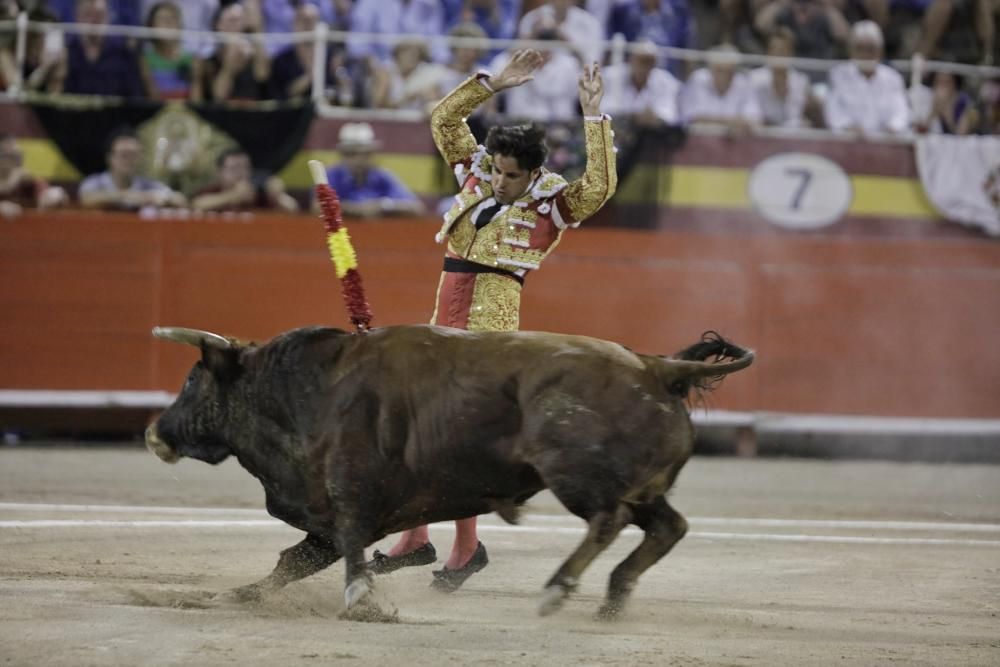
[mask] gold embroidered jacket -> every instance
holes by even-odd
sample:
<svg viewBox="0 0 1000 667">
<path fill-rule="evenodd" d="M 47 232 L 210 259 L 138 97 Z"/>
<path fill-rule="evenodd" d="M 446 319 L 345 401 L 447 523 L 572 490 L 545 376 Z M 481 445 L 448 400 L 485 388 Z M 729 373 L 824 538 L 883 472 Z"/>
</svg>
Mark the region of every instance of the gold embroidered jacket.
<svg viewBox="0 0 1000 667">
<path fill-rule="evenodd" d="M 605 115 L 598 120 L 585 120 L 585 130 L 587 161 L 585 173 L 569 184 L 562 176 L 544 169 L 522 197 L 511 205 L 503 205 L 488 224 L 477 230 L 474 221 L 482 209 L 496 204 L 491 185 L 492 159 L 483 146 L 477 144 L 464 119 L 493 93 L 478 80 L 486 75 L 472 76 L 441 101 L 431 113 L 431 127 L 434 140 L 439 151 L 452 167 L 461 188 L 436 237 L 439 243 L 447 239 L 449 252 L 470 261 L 511 270 L 523 275 L 528 270 L 536 269 L 558 243 L 565 229 L 579 226 L 580 222 L 595 213 L 615 192 L 617 177 L 610 118 Z"/>
</svg>

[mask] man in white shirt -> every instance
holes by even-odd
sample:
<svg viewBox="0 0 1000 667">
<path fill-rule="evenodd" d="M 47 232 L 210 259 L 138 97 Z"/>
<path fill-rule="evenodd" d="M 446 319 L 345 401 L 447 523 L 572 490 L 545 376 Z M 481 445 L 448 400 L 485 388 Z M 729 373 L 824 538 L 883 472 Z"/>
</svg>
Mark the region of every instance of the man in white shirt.
<svg viewBox="0 0 1000 667">
<path fill-rule="evenodd" d="M 648 127 L 664 125 L 678 125 L 680 121 L 679 100 L 680 82 L 666 70 L 656 67 L 658 53 L 656 45 L 651 42 L 641 42 L 631 54 L 628 63 L 606 67 L 603 76 L 608 95 L 605 99 L 604 111 L 614 116 L 631 116 L 638 125 Z"/>
<path fill-rule="evenodd" d="M 577 79 L 580 69 L 579 61 L 563 47 L 554 47 L 553 49 L 541 51 L 543 65 L 534 72 L 533 78 L 521 85 L 506 90 L 503 94 L 505 101 L 505 116 L 511 120 L 524 121 L 537 121 L 543 123 L 557 121 L 564 122 L 576 120 L 579 115 L 577 111 Z M 489 71 L 502 71 L 510 59 L 510 53 L 505 52 L 497 56 L 490 64 Z"/>
<path fill-rule="evenodd" d="M 163 183 L 141 176 L 139 172 L 142 159 L 142 146 L 132 129 L 123 128 L 114 132 L 107 141 L 106 159 L 108 170 L 85 178 L 77 191 L 82 208 L 135 211 L 148 207 L 182 207 L 187 205 L 186 198 Z"/>
<path fill-rule="evenodd" d="M 543 34 L 551 31 L 555 33 L 555 38 L 569 42 L 581 63 L 586 66 L 601 61 L 603 54 L 604 27 L 598 19 L 587 11 L 575 6 L 574 0 L 549 0 L 546 4 L 528 12 L 521 18 L 518 29 L 518 37 L 525 39 L 540 39 Z"/>
<path fill-rule="evenodd" d="M 827 126 L 832 130 L 854 132 L 869 136 L 889 133 L 894 134 L 907 133 L 909 126 L 910 112 L 903 77 L 893 69 L 878 62 L 882 58 L 883 42 L 882 30 L 872 21 L 865 20 L 857 23 L 852 27 L 849 46 L 851 62 L 838 65 L 829 72 L 828 80 L 830 89 L 825 101 L 825 117 Z"/>
<path fill-rule="evenodd" d="M 734 47 L 726 45 L 713 48 L 709 53 L 708 66 L 696 70 L 689 78 L 684 87 L 681 97 L 682 116 L 685 121 L 723 125 L 735 134 L 746 134 L 762 122 L 762 113 L 755 93 L 746 74 L 736 71 L 739 60 L 738 52 Z"/>
<path fill-rule="evenodd" d="M 751 86 L 756 94 L 765 125 L 796 128 L 807 125 L 804 115 L 811 96 L 808 76 L 784 64 L 771 64 L 750 71 Z M 768 55 L 778 57 L 793 57 L 795 48 L 795 36 L 788 28 L 777 28 L 768 38 Z"/>
</svg>

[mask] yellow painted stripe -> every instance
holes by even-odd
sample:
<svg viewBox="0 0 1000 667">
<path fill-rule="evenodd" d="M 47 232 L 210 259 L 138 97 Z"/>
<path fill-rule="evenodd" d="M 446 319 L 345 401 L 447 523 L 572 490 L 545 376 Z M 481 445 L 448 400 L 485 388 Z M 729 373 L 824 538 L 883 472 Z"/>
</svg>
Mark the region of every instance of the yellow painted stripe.
<svg viewBox="0 0 1000 667">
<path fill-rule="evenodd" d="M 648 202 L 655 197 L 657 203 L 696 208 L 735 210 L 752 210 L 747 187 L 750 170 L 737 168 L 707 167 L 665 167 L 639 166 L 615 196 L 618 201 L 626 203 Z M 879 216 L 905 218 L 934 218 L 938 216 L 926 197 L 918 179 L 867 175 L 849 175 L 855 195 L 847 214 L 857 216 Z"/>
<path fill-rule="evenodd" d="M 639 165 L 621 186 L 615 196 L 616 200 L 623 203 L 654 202 L 686 207 L 731 210 L 751 210 L 752 206 L 747 194 L 750 169 L 695 166 L 658 167 L 650 165 Z M 934 218 L 938 217 L 925 195 L 918 179 L 856 174 L 849 176 L 855 193 L 847 214 L 857 216 L 881 216 L 903 218 Z M 419 195 L 444 196 L 452 193 L 453 181 L 437 155 L 387 153 L 376 156 L 375 162 L 395 174 L 409 188 Z M 77 181 L 81 176 L 49 139 L 20 139 L 19 143 L 25 152 L 25 166 L 27 170 L 49 180 L 62 181 Z M 304 150 L 299 152 L 279 174 L 290 189 L 306 189 L 312 186 L 307 164 L 309 159 L 317 159 L 328 165 L 339 161 L 339 153 L 331 150 Z"/>
<path fill-rule="evenodd" d="M 934 218 L 939 217 L 926 197 L 919 180 L 869 175 L 851 175 L 851 180 L 854 190 L 854 199 L 848 211 L 848 215 L 871 216 Z"/>
</svg>

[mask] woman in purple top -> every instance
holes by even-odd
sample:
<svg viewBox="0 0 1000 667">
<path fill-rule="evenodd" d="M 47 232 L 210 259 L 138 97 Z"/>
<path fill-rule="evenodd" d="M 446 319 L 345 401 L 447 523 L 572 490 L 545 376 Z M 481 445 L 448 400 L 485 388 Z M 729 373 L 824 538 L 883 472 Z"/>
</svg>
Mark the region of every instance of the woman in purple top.
<svg viewBox="0 0 1000 667">
<path fill-rule="evenodd" d="M 943 72 L 938 72 L 933 75 L 931 87 L 933 92 L 933 99 L 931 112 L 927 120 L 927 132 L 936 133 L 962 135 L 975 133 L 979 123 L 979 113 L 970 95 L 963 91 L 964 80 L 960 75 Z"/>
</svg>

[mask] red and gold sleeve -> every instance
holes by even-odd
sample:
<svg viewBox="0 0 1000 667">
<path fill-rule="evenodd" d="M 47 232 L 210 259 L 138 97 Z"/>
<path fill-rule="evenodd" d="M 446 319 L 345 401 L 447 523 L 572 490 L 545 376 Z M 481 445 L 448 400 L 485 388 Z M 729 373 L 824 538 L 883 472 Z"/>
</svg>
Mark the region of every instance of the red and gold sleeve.
<svg viewBox="0 0 1000 667">
<path fill-rule="evenodd" d="M 556 198 L 555 218 L 560 227 L 575 227 L 582 221 L 597 212 L 614 193 L 617 186 L 616 158 L 610 117 L 606 115 L 600 117 L 587 117 L 584 122 L 587 160 L 584 174 L 567 185 Z"/>
<path fill-rule="evenodd" d="M 431 114 L 431 129 L 434 142 L 440 153 L 449 164 L 453 166 L 458 163 L 468 161 L 477 150 L 477 143 L 465 120 L 475 109 L 494 94 L 483 81 L 489 76 L 485 73 L 480 73 L 471 77 L 457 87 L 436 105 Z"/>
</svg>

